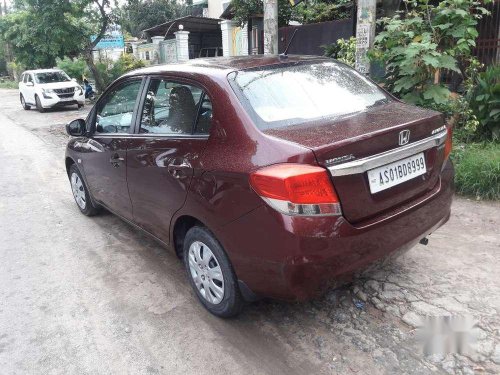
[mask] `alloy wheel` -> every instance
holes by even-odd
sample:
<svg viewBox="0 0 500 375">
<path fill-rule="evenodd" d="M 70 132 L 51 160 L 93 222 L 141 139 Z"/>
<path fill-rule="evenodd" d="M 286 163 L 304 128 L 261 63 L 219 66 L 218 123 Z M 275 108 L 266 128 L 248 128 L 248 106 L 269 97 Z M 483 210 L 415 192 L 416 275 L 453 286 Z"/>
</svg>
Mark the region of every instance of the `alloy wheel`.
<svg viewBox="0 0 500 375">
<path fill-rule="evenodd" d="M 224 280 L 222 270 L 218 261 L 214 254 L 207 245 L 199 241 L 194 241 L 190 246 L 188 255 L 190 274 L 199 292 L 205 300 L 212 304 L 218 304 L 223 300 L 224 294 Z"/>
<path fill-rule="evenodd" d="M 86 206 L 86 200 L 85 189 L 80 177 L 79 177 L 77 173 L 72 173 L 71 178 L 71 185 L 74 198 L 79 207 L 83 210 L 85 210 Z"/>
</svg>

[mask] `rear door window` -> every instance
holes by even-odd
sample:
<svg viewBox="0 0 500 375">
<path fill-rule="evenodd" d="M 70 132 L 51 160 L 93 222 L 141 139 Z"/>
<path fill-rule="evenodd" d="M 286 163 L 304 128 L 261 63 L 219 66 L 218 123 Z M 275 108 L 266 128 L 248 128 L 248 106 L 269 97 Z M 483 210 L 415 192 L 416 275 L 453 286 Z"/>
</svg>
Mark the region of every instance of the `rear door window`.
<svg viewBox="0 0 500 375">
<path fill-rule="evenodd" d="M 210 127 L 212 115 L 212 106 L 207 94 L 201 88 L 187 84 L 174 82 L 167 79 L 157 78 L 151 78 L 148 89 L 141 113 L 140 127 L 139 132 L 145 134 L 183 135 L 202 134 L 208 134 Z"/>
</svg>

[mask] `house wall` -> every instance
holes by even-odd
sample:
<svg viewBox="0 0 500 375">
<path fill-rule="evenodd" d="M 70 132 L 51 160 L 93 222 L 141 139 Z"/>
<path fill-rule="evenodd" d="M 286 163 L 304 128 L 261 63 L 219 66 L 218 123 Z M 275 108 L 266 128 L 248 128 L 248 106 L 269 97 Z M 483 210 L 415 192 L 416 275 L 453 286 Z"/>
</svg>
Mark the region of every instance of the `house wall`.
<svg viewBox="0 0 500 375">
<path fill-rule="evenodd" d="M 145 43 L 147 44 L 142 44 L 137 47 L 137 54 L 139 59 L 143 60 L 146 65 L 152 65 L 150 64 L 158 63 L 160 58 L 159 53 L 158 45 L 151 43 Z"/>
<path fill-rule="evenodd" d="M 94 60 L 98 60 L 107 59 L 113 61 L 117 61 L 124 52 L 124 48 L 115 48 L 113 49 L 102 49 L 94 50 L 93 53 Z"/>
<path fill-rule="evenodd" d="M 230 1 L 231 0 L 208 0 L 208 17 L 211 18 L 220 18 L 220 16 L 228 5 L 229 5 Z"/>
<path fill-rule="evenodd" d="M 173 63 L 177 62 L 177 46 L 176 39 L 171 39 L 160 42 L 160 63 Z"/>
</svg>

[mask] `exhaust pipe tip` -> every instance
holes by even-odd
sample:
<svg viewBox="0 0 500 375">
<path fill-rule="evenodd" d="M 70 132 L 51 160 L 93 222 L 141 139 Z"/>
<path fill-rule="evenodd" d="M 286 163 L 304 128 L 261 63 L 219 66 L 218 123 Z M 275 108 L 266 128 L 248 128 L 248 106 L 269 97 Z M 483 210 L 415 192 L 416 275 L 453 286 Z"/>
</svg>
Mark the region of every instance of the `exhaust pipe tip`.
<svg viewBox="0 0 500 375">
<path fill-rule="evenodd" d="M 427 245 L 429 241 L 427 237 L 423 237 L 419 242 L 421 244 L 425 246 Z"/>
</svg>

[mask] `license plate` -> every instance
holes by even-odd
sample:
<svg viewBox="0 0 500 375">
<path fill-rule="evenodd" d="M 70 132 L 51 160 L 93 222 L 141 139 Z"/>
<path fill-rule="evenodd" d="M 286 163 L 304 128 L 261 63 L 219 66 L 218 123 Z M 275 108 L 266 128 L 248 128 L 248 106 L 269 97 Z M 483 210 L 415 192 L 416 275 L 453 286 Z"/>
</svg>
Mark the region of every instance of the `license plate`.
<svg viewBox="0 0 500 375">
<path fill-rule="evenodd" d="M 426 173 L 425 157 L 423 153 L 418 154 L 368 171 L 368 177 L 370 189 L 372 194 L 385 190 Z"/>
<path fill-rule="evenodd" d="M 60 101 L 70 101 L 75 100 L 71 97 L 67 98 L 60 98 Z"/>
</svg>

